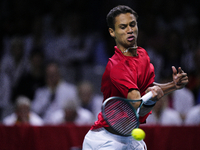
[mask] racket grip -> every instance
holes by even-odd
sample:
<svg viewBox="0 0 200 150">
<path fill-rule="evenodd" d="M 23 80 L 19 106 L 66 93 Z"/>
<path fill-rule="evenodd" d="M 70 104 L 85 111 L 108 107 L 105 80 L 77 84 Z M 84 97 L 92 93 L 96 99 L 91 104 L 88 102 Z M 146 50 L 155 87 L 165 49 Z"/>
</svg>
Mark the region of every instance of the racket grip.
<svg viewBox="0 0 200 150">
<path fill-rule="evenodd" d="M 142 96 L 142 100 L 145 102 L 152 98 L 153 94 L 151 91 Z"/>
</svg>

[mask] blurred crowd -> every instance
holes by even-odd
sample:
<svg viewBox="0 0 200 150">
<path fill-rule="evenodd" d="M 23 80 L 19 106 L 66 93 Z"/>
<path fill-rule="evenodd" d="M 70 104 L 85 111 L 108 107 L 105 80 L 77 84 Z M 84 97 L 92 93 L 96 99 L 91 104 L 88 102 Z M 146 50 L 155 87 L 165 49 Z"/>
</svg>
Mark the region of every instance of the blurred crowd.
<svg viewBox="0 0 200 150">
<path fill-rule="evenodd" d="M 185 88 L 170 94 L 157 103 L 152 114 L 147 121 L 149 125 L 155 124 L 164 125 L 200 125 L 200 35 L 200 11 L 198 8 L 200 1 L 192 0 L 188 1 L 160 0 L 142 0 L 138 1 L 122 0 L 97 1 L 87 0 L 19 0 L 1 0 L 0 5 L 0 84 L 0 122 L 6 125 L 22 124 L 41 125 L 49 124 L 54 125 L 72 123 L 78 125 L 91 125 L 95 121 L 100 110 L 103 97 L 100 91 L 101 81 L 101 77 L 103 73 L 109 57 L 113 56 L 115 43 L 107 31 L 106 16 L 109 10 L 115 6 L 121 4 L 127 5 L 134 9 L 139 15 L 138 22 L 139 32 L 138 41 L 138 45 L 146 49 L 155 68 L 156 82 L 165 82 L 171 80 L 172 76 L 171 66 L 180 67 L 189 75 L 189 83 Z"/>
</svg>

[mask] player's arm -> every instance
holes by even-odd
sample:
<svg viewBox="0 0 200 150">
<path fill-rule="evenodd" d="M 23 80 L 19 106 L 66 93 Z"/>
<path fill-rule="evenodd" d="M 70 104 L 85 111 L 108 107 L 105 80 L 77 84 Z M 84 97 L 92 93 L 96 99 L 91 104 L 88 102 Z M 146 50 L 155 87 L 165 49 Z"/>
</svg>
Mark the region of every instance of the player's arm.
<svg viewBox="0 0 200 150">
<path fill-rule="evenodd" d="M 156 101 L 161 98 L 164 94 L 162 90 L 159 86 L 152 86 L 154 87 L 150 87 L 149 86 L 148 91 L 151 91 L 153 93 L 152 100 L 151 100 L 153 104 L 153 105 L 147 105 L 149 106 L 144 105 L 141 107 L 139 115 L 141 116 L 145 116 L 147 114 L 151 111 L 155 103 L 154 101 Z M 135 89 L 131 90 L 128 92 L 127 99 L 132 99 L 132 100 L 136 99 L 140 99 L 141 97 L 140 92 L 137 90 L 133 90 Z M 133 106 L 136 110 L 139 107 L 140 103 L 141 102 L 137 102 L 133 104 Z"/>
<path fill-rule="evenodd" d="M 157 100 L 159 100 L 162 96 L 166 95 L 178 89 L 180 89 L 184 87 L 188 82 L 188 78 L 187 73 L 183 73 L 185 72 L 181 69 L 181 67 L 178 68 L 178 74 L 176 69 L 173 65 L 172 67 L 173 75 L 172 74 L 173 78 L 173 81 L 168 83 L 161 84 L 159 83 L 155 83 L 154 81 L 153 85 L 154 85 L 153 87 L 149 87 L 146 91 L 146 93 L 153 90 L 154 87 L 157 86 L 161 88 L 163 92 L 163 95 L 161 93 L 157 96 L 149 101 L 147 102 L 149 103 L 144 103 L 142 109 L 141 107 L 140 116 L 144 116 L 150 112 L 155 104 Z"/>
<path fill-rule="evenodd" d="M 139 114 L 141 117 L 145 116 L 150 113 L 150 112 L 153 108 L 156 103 L 156 101 L 157 101 L 162 97 L 164 96 L 164 93 L 162 89 L 158 86 L 152 86 L 154 87 L 150 87 L 146 90 L 149 92 L 150 90 L 153 94 L 152 98 L 150 98 L 152 99 L 144 103 L 140 110 Z"/>
<path fill-rule="evenodd" d="M 141 96 L 140 92 L 136 89 L 130 89 L 127 96 L 127 99 L 136 100 L 141 98 Z M 141 102 L 134 102 L 136 103 L 132 103 L 133 107 L 136 109 L 139 107 Z"/>
<path fill-rule="evenodd" d="M 173 78 L 173 81 L 168 83 L 160 84 L 161 83 L 156 83 L 154 82 L 153 84 L 160 87 L 163 90 L 164 94 L 165 95 L 166 95 L 178 89 L 180 89 L 184 87 L 188 82 L 188 78 L 187 73 L 184 72 L 181 68 L 180 66 L 178 69 L 178 74 L 176 69 L 173 65 L 172 67 L 173 75 L 172 74 Z"/>
</svg>

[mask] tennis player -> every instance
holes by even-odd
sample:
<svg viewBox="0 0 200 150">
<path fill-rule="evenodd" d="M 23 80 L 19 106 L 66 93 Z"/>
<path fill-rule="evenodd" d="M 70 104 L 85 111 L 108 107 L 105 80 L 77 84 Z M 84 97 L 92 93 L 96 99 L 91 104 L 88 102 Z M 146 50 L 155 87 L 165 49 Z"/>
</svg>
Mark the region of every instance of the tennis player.
<svg viewBox="0 0 200 150">
<path fill-rule="evenodd" d="M 145 123 L 146 119 L 150 113 L 157 100 L 158 100 L 163 96 L 175 90 L 183 88 L 188 82 L 188 78 L 186 73 L 179 67 L 178 70 L 172 65 L 173 81 L 165 84 L 159 84 L 154 82 L 154 77 L 155 77 L 153 65 L 150 63 L 150 59 L 146 51 L 141 47 L 137 46 L 138 29 L 137 22 L 137 18 L 138 16 L 136 12 L 127 6 L 120 5 L 114 8 L 108 13 L 107 18 L 107 23 L 109 28 L 109 32 L 111 36 L 115 39 L 116 45 L 114 48 L 115 49 L 115 53 L 109 60 L 102 78 L 101 90 L 104 96 L 104 100 L 110 97 L 115 96 L 121 97 L 134 100 L 142 97 L 146 92 L 151 91 L 153 92 L 153 98 L 145 103 L 142 107 L 139 114 L 140 118 L 139 117 L 140 123 Z M 98 120 L 94 124 L 86 135 L 84 139 L 83 146 L 83 150 L 124 150 L 122 149 L 130 150 L 146 150 L 146 145 L 144 141 L 138 141 L 134 140 L 131 136 L 123 136 L 119 135 L 111 129 L 104 119 L 101 112 L 100 112 L 98 116 Z M 138 103 L 135 107 L 137 108 L 139 105 Z"/>
</svg>

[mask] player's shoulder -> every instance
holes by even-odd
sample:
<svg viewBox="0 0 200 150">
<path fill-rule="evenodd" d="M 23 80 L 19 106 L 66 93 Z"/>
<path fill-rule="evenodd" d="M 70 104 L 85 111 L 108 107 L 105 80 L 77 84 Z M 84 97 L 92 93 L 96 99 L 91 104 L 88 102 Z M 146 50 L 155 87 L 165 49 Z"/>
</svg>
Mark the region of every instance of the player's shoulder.
<svg viewBox="0 0 200 150">
<path fill-rule="evenodd" d="M 139 46 L 138 45 L 137 52 L 138 54 L 143 55 L 148 55 L 147 51 L 143 48 Z"/>
</svg>

